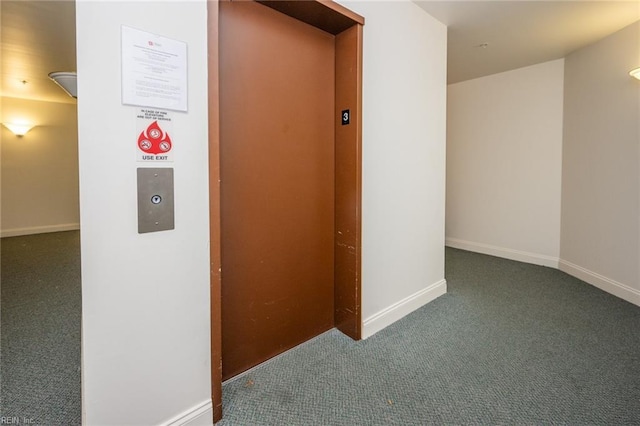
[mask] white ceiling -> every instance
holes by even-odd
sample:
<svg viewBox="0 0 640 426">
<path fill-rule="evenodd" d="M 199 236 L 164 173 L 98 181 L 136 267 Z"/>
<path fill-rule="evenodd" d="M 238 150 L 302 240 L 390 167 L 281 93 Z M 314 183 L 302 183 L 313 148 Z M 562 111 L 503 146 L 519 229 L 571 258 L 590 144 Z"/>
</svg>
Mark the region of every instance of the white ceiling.
<svg viewBox="0 0 640 426">
<path fill-rule="evenodd" d="M 640 19 L 640 0 L 612 1 L 523 1 L 519 0 L 501 1 L 423 1 L 418 0 L 414 3 L 448 26 L 448 82 L 453 83 L 561 58 L 574 51 L 597 41 Z M 487 47 L 479 47 L 486 42 Z"/>
<path fill-rule="evenodd" d="M 571 52 L 596 41 L 640 19 L 640 0 L 614 1 L 523 1 L 519 0 L 477 1 L 443 1 L 415 0 L 420 7 L 448 26 L 448 81 L 452 83 L 560 58 Z M 75 71 L 75 1 L 58 1 L 0 0 L 1 91 L 2 96 L 70 103 L 76 102 L 46 77 L 50 71 Z M 486 49 L 477 46 L 488 42 Z"/>
<path fill-rule="evenodd" d="M 56 71 L 76 71 L 75 32 L 75 1 L 22 1 L 0 0 L 0 56 L 2 65 L 0 79 L 2 96 L 68 103 L 72 103 L 76 101 L 48 78 L 48 73 Z"/>
</svg>

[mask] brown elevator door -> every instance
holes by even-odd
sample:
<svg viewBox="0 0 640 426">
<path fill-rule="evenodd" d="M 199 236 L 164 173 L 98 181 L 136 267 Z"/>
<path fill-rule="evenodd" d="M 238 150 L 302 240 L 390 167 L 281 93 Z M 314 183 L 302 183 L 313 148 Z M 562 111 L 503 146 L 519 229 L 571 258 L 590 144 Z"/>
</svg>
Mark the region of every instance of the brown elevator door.
<svg viewBox="0 0 640 426">
<path fill-rule="evenodd" d="M 229 378 L 333 327 L 334 269 L 334 67 L 335 55 L 334 36 L 254 2 L 220 2 L 220 108 L 222 291 L 222 351 L 223 379 Z"/>
</svg>

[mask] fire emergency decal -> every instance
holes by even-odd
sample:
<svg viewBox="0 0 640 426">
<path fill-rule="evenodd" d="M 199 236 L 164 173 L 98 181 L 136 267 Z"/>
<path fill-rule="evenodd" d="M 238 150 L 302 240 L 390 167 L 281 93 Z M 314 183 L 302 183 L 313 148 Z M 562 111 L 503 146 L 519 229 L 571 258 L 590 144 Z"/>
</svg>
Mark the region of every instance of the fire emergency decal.
<svg viewBox="0 0 640 426">
<path fill-rule="evenodd" d="M 170 133 L 171 124 L 171 119 L 167 112 L 157 110 L 141 109 L 137 117 L 138 129 L 137 148 L 137 160 L 144 162 L 173 162 L 173 142 Z"/>
</svg>

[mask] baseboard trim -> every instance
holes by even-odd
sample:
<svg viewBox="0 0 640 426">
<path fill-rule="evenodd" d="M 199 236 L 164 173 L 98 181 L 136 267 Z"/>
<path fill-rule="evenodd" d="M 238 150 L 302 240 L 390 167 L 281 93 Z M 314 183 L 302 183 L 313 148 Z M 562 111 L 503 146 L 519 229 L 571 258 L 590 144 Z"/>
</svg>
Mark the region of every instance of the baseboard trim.
<svg viewBox="0 0 640 426">
<path fill-rule="evenodd" d="M 451 247 L 513 260 L 555 268 L 560 270 L 598 288 L 635 305 L 640 306 L 640 291 L 609 278 L 567 261 L 558 258 L 515 250 L 479 243 L 472 242 L 453 238 L 446 238 L 445 245 Z"/>
<path fill-rule="evenodd" d="M 51 225 L 34 227 L 18 228 L 2 230 L 0 232 L 0 238 L 8 237 L 28 235 L 46 233 L 67 231 L 78 230 L 80 229 L 80 223 L 68 223 L 70 224 Z"/>
<path fill-rule="evenodd" d="M 590 284 L 604 291 L 631 303 L 640 307 L 640 291 L 632 288 L 626 285 L 577 265 L 564 260 L 560 260 L 559 265 L 559 269 L 564 272 Z"/>
<path fill-rule="evenodd" d="M 365 339 L 371 336 L 414 311 L 432 301 L 438 297 L 445 294 L 447 289 L 446 280 L 443 279 L 395 303 L 364 320 L 362 332 L 362 338 Z"/>
<path fill-rule="evenodd" d="M 445 245 L 451 247 L 499 257 L 522 262 L 556 268 L 558 268 L 559 264 L 559 258 L 540 254 L 511 249 L 491 245 L 452 238 L 446 238 Z"/>
<path fill-rule="evenodd" d="M 167 422 L 161 424 L 161 426 L 194 426 L 213 425 L 213 407 L 211 399 L 208 399 L 176 416 Z"/>
</svg>

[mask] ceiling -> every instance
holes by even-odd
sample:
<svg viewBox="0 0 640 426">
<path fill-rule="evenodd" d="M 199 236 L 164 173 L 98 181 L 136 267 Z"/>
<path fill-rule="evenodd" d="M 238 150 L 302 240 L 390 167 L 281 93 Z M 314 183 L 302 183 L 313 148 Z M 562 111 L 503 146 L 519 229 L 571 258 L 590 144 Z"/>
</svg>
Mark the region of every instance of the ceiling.
<svg viewBox="0 0 640 426">
<path fill-rule="evenodd" d="M 68 95 L 52 81 L 48 77 L 48 73 L 56 71 L 76 71 L 75 32 L 75 1 L 34 1 L 22 0 L 18 1 L 2 0 L 0 4 L 0 42 L 1 72 L 0 79 L 2 96 L 75 104 L 76 100 Z"/>
<path fill-rule="evenodd" d="M 477 1 L 444 1 L 414 0 L 417 5 L 448 26 L 448 82 L 453 83 L 564 57 L 571 52 L 596 41 L 640 19 L 640 0 L 614 1 L 523 1 L 519 0 Z M 55 71 L 75 71 L 75 1 L 59 1 L 1 0 L 0 5 L 0 43 L 2 63 L 1 76 L 1 94 L 5 96 L 57 102 L 72 103 L 76 102 L 47 78 L 48 73 Z"/>
<path fill-rule="evenodd" d="M 640 0 L 612 1 L 521 1 L 517 0 L 503 1 L 425 1 L 415 0 L 416 4 L 434 17 L 448 26 L 448 83 L 453 83 L 565 57 L 569 53 L 591 44 L 623 28 L 640 19 Z"/>
</svg>

